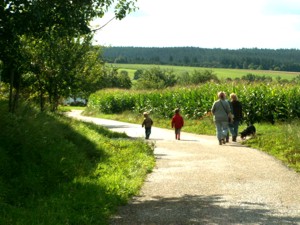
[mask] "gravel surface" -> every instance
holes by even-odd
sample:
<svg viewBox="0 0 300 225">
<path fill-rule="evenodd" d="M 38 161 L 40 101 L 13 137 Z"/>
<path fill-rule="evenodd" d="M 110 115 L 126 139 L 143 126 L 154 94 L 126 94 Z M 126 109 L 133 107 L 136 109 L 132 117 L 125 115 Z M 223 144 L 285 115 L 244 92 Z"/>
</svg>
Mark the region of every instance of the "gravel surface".
<svg viewBox="0 0 300 225">
<path fill-rule="evenodd" d="M 182 132 L 180 141 L 176 140 L 174 132 L 170 130 L 153 127 L 149 142 L 155 142 L 156 169 L 147 177 L 139 196 L 135 196 L 128 205 L 120 207 L 116 215 L 111 218 L 110 225 L 173 225 L 196 224 L 268 224 L 273 225 L 300 224 L 300 175 L 284 166 L 281 162 L 262 152 L 243 146 L 239 142 L 219 146 L 216 137 L 190 134 Z M 80 111 L 73 111 L 68 115 L 79 119 L 96 123 L 118 132 L 124 132 L 133 137 L 144 137 L 144 130 L 140 124 L 133 124 L 80 116 Z"/>
</svg>

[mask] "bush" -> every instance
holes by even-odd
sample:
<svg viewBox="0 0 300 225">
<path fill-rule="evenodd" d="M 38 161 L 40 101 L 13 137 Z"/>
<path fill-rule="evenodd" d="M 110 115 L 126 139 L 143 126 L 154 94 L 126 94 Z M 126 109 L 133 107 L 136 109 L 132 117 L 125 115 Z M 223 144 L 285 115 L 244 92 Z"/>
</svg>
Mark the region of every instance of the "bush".
<svg viewBox="0 0 300 225">
<path fill-rule="evenodd" d="M 173 87 L 176 83 L 177 81 L 175 73 L 171 70 L 162 70 L 159 68 L 153 67 L 152 69 L 146 70 L 141 74 L 140 73 L 139 78 L 136 83 L 135 88 L 140 90 L 151 89 L 161 89 L 169 87 Z"/>
</svg>

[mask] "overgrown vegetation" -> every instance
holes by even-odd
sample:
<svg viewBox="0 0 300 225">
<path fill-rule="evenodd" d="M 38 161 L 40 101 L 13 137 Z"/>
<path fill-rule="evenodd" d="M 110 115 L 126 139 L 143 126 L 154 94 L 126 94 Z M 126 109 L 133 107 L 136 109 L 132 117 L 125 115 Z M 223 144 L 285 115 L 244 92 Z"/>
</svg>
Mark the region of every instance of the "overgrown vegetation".
<svg viewBox="0 0 300 225">
<path fill-rule="evenodd" d="M 146 174 L 151 171 L 155 163 L 152 148 L 142 140 L 129 139 L 125 134 L 115 133 L 94 124 L 75 121 L 62 115 L 51 113 L 42 113 L 31 107 L 22 107 L 14 114 L 7 113 L 7 102 L 0 102 L 0 125 L 1 129 L 0 144 L 0 224 L 45 225 L 71 224 L 86 225 L 107 224 L 107 219 L 116 209 L 118 205 L 125 204 L 130 197 L 137 194 L 144 180 Z"/>
<path fill-rule="evenodd" d="M 243 104 L 244 118 L 247 123 L 266 122 L 274 123 L 276 121 L 281 121 L 290 120 L 294 118 L 300 118 L 300 90 L 297 85 L 283 84 L 248 83 L 242 82 L 235 83 L 229 82 L 216 83 L 212 82 L 208 82 L 197 86 L 177 87 L 162 90 L 140 91 L 127 91 L 116 89 L 111 89 L 101 90 L 91 95 L 88 104 L 88 110 L 105 113 L 119 113 L 130 110 L 139 113 L 146 111 L 150 112 L 158 116 L 166 118 L 170 118 L 172 114 L 172 109 L 176 108 L 180 108 L 183 115 L 187 118 L 197 119 L 207 114 L 211 109 L 212 102 L 216 99 L 217 92 L 221 90 L 229 94 L 233 92 L 236 93 Z"/>
</svg>

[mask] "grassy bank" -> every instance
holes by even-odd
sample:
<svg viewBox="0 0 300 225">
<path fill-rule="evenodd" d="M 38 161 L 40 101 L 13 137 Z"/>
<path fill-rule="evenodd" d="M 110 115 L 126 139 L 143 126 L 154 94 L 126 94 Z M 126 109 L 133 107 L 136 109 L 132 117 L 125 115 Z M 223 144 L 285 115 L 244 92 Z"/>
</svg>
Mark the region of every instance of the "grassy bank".
<svg viewBox="0 0 300 225">
<path fill-rule="evenodd" d="M 299 132 L 300 121 L 299 120 L 288 123 L 278 122 L 273 125 L 269 123 L 259 123 L 255 124 L 257 131 L 256 137 L 245 140 L 237 139 L 244 145 L 258 149 L 267 153 L 273 156 L 284 163 L 287 166 L 300 173 L 300 130 Z M 197 120 L 185 119 L 185 125 L 182 131 L 191 133 L 209 135 L 215 135 L 215 127 L 211 116 L 207 115 Z M 91 112 L 87 109 L 85 113 L 87 115 L 133 123 L 142 122 L 142 115 L 134 113 L 128 111 L 121 114 L 99 114 Z M 154 121 L 154 126 L 158 127 L 171 129 L 170 120 L 155 116 L 156 115 L 150 115 Z M 246 128 L 246 124 L 244 122 L 240 127 L 240 131 Z"/>
<path fill-rule="evenodd" d="M 0 224 L 15 225 L 19 224 L 26 225 L 53 225 L 68 224 L 89 225 L 106 224 L 109 217 L 116 209 L 116 207 L 127 202 L 130 197 L 137 194 L 147 173 L 151 171 L 155 164 L 153 149 L 142 140 L 129 139 L 125 134 L 114 133 L 96 125 L 72 120 L 62 115 L 50 113 L 41 113 L 30 107 L 24 107 L 14 115 L 8 114 L 6 103 L 0 102 L 0 130 Z"/>
</svg>

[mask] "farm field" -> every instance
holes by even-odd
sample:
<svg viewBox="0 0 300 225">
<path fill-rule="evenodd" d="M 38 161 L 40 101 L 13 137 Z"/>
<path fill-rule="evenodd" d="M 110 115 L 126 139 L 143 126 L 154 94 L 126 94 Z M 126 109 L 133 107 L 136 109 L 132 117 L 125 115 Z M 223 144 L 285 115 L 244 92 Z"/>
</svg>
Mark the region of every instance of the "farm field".
<svg viewBox="0 0 300 225">
<path fill-rule="evenodd" d="M 276 79 L 278 77 L 282 77 L 280 78 L 290 80 L 299 75 L 300 75 L 300 72 L 275 71 L 267 70 L 259 70 L 241 69 L 237 69 L 215 68 L 192 67 L 182 66 L 161 65 L 131 64 L 109 64 L 122 70 L 123 70 L 127 71 L 130 77 L 133 78 L 134 74 L 135 71 L 139 69 L 149 69 L 153 67 L 158 67 L 162 69 L 168 70 L 172 70 L 176 73 L 175 74 L 179 75 L 185 72 L 191 73 L 195 70 L 212 70 L 214 74 L 216 74 L 219 79 L 226 78 L 239 78 L 246 75 L 250 73 L 255 75 L 272 77 L 272 79 Z"/>
</svg>

